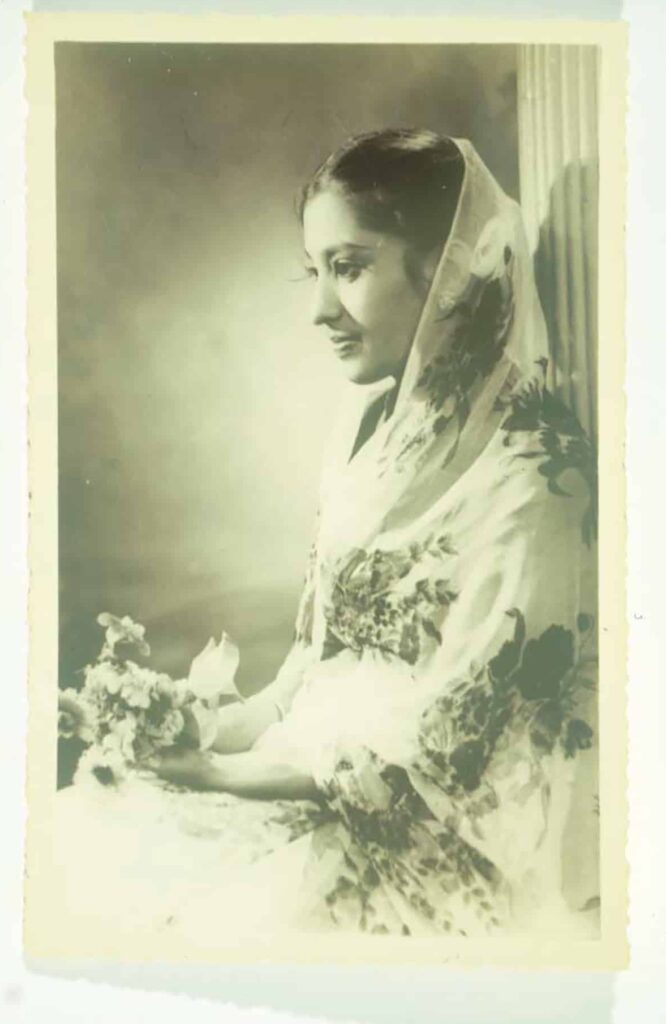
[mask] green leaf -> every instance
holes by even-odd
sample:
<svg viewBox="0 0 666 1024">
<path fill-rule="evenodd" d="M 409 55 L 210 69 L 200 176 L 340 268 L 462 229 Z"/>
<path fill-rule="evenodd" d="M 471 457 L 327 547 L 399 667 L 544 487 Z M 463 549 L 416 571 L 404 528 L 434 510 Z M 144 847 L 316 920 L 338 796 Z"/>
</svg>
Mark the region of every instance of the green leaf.
<svg viewBox="0 0 666 1024">
<path fill-rule="evenodd" d="M 416 664 L 420 651 L 418 632 L 415 622 L 411 620 L 404 624 L 401 633 L 399 648 L 399 656 L 410 665 Z"/>
<path fill-rule="evenodd" d="M 423 618 L 421 623 L 423 630 L 439 644 L 441 644 L 442 640 L 441 632 L 430 619 Z"/>
<path fill-rule="evenodd" d="M 549 753 L 553 750 L 554 745 L 561 728 L 563 719 L 563 713 L 560 703 L 555 701 L 545 701 L 538 710 L 533 720 L 530 735 L 532 743 L 539 749 Z"/>
<path fill-rule="evenodd" d="M 490 659 L 488 663 L 488 668 L 491 678 L 496 681 L 506 680 L 517 667 L 519 662 L 526 631 L 524 617 L 517 607 L 507 610 L 506 615 L 515 620 L 514 634 L 512 639 L 503 643 L 497 655 Z"/>
<path fill-rule="evenodd" d="M 592 729 L 586 722 L 581 719 L 576 718 L 569 721 L 563 743 L 565 755 L 568 758 L 573 757 L 578 750 L 585 750 L 591 747 L 594 734 Z"/>
<path fill-rule="evenodd" d="M 552 625 L 540 635 L 538 639 L 528 641 L 523 651 L 521 664 L 514 676 L 514 681 L 525 700 L 551 700 L 559 697 L 562 679 L 574 664 L 574 648 L 572 632 L 559 625 Z"/>
<path fill-rule="evenodd" d="M 450 605 L 458 596 L 456 592 L 449 588 L 448 584 L 448 580 L 440 580 L 435 580 L 435 595 L 437 602 L 441 605 Z"/>
<path fill-rule="evenodd" d="M 454 749 L 450 757 L 450 763 L 456 774 L 459 783 L 468 791 L 472 791 L 479 786 L 486 761 L 484 743 L 480 740 L 470 740 L 462 743 Z"/>
<path fill-rule="evenodd" d="M 548 490 L 553 494 L 560 496 L 571 497 L 570 493 L 566 491 L 559 485 L 555 476 L 549 476 L 548 483 Z M 540 471 L 544 471 L 544 467 L 540 467 Z M 543 475 L 549 475 L 545 471 Z"/>
<path fill-rule="evenodd" d="M 321 656 L 322 660 L 330 659 L 345 649 L 345 645 L 328 626 L 327 628 Z"/>
<path fill-rule="evenodd" d="M 436 542 L 438 547 L 444 554 L 455 555 L 457 552 L 452 542 L 451 536 L 449 534 L 445 534 L 438 537 Z"/>
</svg>

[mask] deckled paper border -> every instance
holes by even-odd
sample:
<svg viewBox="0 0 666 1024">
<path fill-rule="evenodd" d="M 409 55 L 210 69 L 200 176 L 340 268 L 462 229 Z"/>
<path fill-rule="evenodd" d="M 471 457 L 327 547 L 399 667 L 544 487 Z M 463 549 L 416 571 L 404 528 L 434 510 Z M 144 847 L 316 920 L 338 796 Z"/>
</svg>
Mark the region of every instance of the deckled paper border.
<svg viewBox="0 0 666 1024">
<path fill-rule="evenodd" d="M 627 963 L 626 768 L 625 684 L 626 680 L 624 417 L 624 268 L 626 31 L 622 23 L 530 22 L 421 18 L 260 18 L 166 15 L 93 15 L 65 13 L 28 15 L 27 94 L 30 107 L 28 123 L 28 331 L 30 395 L 30 656 L 25 915 L 25 948 L 30 957 L 51 960 L 155 961 L 228 963 L 449 964 L 529 967 L 618 968 Z M 60 41 L 175 42 L 570 43 L 598 45 L 602 51 L 600 93 L 599 401 L 600 571 L 600 768 L 602 939 L 566 943 L 495 939 L 407 939 L 389 936 L 308 935 L 285 939 L 224 937 L 215 922 L 196 948 L 178 949 L 162 931 L 147 949 L 115 948 L 99 934 L 73 934 L 49 912 L 49 895 L 59 883 L 49 856 L 49 837 L 55 804 L 57 619 L 57 379 L 56 340 L 54 43 Z"/>
</svg>

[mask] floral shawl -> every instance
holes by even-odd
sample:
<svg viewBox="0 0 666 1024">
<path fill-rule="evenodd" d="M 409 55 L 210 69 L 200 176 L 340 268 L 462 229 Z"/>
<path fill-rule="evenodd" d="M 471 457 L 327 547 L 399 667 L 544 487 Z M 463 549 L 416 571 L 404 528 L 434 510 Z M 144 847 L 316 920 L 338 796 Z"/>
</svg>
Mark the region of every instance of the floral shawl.
<svg viewBox="0 0 666 1024">
<path fill-rule="evenodd" d="M 575 876 L 581 864 L 565 857 L 563 842 L 574 821 L 579 844 L 595 843 L 579 824 L 594 815 L 593 792 L 585 795 L 576 767 L 594 757 L 595 614 L 594 563 L 596 477 L 594 453 L 577 420 L 548 388 L 545 332 L 518 208 L 501 190 L 469 143 L 458 142 L 466 164 L 458 210 L 417 329 L 393 411 L 350 459 L 363 415 L 373 403 L 383 402 L 387 389 L 353 389 L 323 474 L 317 539 L 313 547 L 292 651 L 273 686 L 288 707 L 284 721 L 269 729 L 260 743 L 264 748 L 287 752 L 313 774 L 322 793 L 324 821 L 315 832 L 304 886 L 314 917 L 374 932 L 475 934 L 565 920 L 564 873 Z"/>
</svg>

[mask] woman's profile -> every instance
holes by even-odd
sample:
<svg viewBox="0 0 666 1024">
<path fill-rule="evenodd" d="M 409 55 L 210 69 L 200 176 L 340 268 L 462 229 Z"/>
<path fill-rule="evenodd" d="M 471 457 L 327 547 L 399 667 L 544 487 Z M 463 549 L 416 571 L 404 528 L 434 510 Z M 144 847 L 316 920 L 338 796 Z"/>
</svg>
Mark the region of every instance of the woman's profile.
<svg viewBox="0 0 666 1024">
<path fill-rule="evenodd" d="M 543 928 L 577 934 L 583 918 L 565 897 L 563 851 L 581 753 L 593 743 L 594 588 L 589 586 L 595 530 L 596 473 L 593 450 L 576 418 L 547 388 L 548 345 L 518 206 L 504 194 L 470 143 L 419 130 L 395 129 L 355 136 L 327 159 L 303 189 L 299 210 L 312 297 L 311 314 L 351 386 L 322 471 L 318 519 L 291 651 L 276 678 L 255 697 L 220 709 L 210 750 L 175 749 L 101 803 L 79 784 L 59 793 L 60 828 L 73 885 L 62 896 L 71 915 L 112 908 L 121 888 L 127 912 L 118 926 L 135 933 L 162 925 L 188 937 L 218 912 L 248 928 L 363 931 L 374 934 L 475 936 Z M 124 851 L 117 891 L 102 866 L 110 851 Z M 182 882 L 177 904 L 165 878 Z M 72 835 L 81 849 L 71 858 Z"/>
</svg>

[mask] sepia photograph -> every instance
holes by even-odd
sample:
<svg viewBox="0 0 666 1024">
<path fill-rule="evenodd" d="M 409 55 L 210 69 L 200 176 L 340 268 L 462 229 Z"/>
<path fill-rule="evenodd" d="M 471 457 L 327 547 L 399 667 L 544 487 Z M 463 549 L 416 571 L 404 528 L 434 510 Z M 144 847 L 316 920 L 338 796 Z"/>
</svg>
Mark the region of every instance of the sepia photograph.
<svg viewBox="0 0 666 1024">
<path fill-rule="evenodd" d="M 483 962 L 567 963 L 578 954 L 612 967 L 623 956 L 623 722 L 622 569 L 618 530 L 616 424 L 621 403 L 621 335 L 599 330 L 602 259 L 621 267 L 621 195 L 608 193 L 624 157 L 621 134 L 603 150 L 604 70 L 622 51 L 620 32 L 548 42 L 544 31 L 512 41 L 481 32 L 463 42 L 443 32 L 357 38 L 351 25 L 345 38 L 273 31 L 194 38 L 41 38 L 32 50 L 35 109 L 30 171 L 49 183 L 33 193 L 31 269 L 32 643 L 27 920 L 28 945 L 46 955 L 134 960 L 275 955 L 300 959 L 317 948 L 367 957 L 453 956 L 462 963 L 478 941 Z M 619 329 L 622 302 L 617 289 L 605 310 Z M 36 166 L 37 142 L 49 155 Z"/>
</svg>

